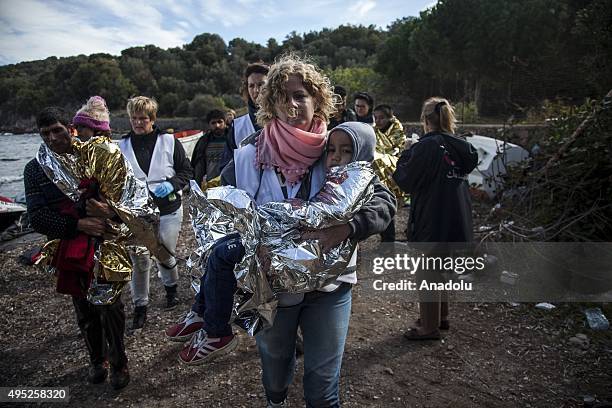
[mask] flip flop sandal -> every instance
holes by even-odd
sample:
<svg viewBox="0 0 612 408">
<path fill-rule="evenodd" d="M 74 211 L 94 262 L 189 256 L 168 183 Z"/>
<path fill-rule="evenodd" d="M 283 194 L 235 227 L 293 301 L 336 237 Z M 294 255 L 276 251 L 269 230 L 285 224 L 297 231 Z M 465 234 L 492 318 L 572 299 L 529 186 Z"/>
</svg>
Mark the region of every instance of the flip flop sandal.
<svg viewBox="0 0 612 408">
<path fill-rule="evenodd" d="M 450 327 L 449 320 L 441 320 L 439 328 L 441 330 L 449 330 Z M 421 326 L 421 320 L 420 318 L 416 320 L 414 324 L 417 326 Z"/>
<path fill-rule="evenodd" d="M 414 341 L 431 340 L 440 340 L 441 336 L 439 330 L 437 330 L 431 333 L 425 334 L 419 334 L 417 329 L 415 328 L 411 328 L 411 329 L 404 333 L 404 337 L 408 340 Z"/>
</svg>

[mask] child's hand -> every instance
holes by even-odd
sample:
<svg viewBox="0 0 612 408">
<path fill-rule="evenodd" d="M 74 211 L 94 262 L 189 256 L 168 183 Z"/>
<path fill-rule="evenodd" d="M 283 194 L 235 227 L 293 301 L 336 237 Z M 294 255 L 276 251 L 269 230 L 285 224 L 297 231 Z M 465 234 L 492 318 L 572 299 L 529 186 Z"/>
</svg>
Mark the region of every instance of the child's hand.
<svg viewBox="0 0 612 408">
<path fill-rule="evenodd" d="M 323 253 L 328 252 L 332 248 L 338 245 L 349 237 L 351 230 L 347 223 L 338 226 L 331 227 L 319 230 L 312 230 L 303 232 L 301 236 L 302 240 L 312 239 L 316 239 L 319 241 L 319 245 Z"/>
</svg>

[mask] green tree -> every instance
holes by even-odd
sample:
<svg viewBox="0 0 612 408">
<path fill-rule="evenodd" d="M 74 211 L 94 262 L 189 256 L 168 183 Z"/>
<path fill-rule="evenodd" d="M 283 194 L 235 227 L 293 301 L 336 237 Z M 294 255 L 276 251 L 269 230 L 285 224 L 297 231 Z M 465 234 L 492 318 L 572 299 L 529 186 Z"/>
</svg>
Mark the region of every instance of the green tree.
<svg viewBox="0 0 612 408">
<path fill-rule="evenodd" d="M 88 62 L 80 65 L 70 79 L 70 84 L 74 94 L 79 100 L 85 101 L 90 95 L 100 95 L 105 99 L 108 105 L 109 109 L 115 109 L 123 107 L 127 98 L 136 92 L 136 89 L 132 83 L 124 77 L 120 69 L 117 61 L 113 59 L 104 59 L 92 59 Z"/>
<path fill-rule="evenodd" d="M 304 41 L 301 35 L 297 34 L 297 31 L 292 31 L 289 35 L 288 34 L 283 42 L 282 47 L 283 51 L 301 51 L 304 47 Z"/>
<path fill-rule="evenodd" d="M 581 72 L 593 91 L 591 95 L 598 96 L 606 94 L 612 86 L 612 70 L 609 66 L 612 59 L 612 2 L 605 0 L 594 0 L 587 6 L 577 12 L 576 19 L 572 32 L 576 37 L 576 47 L 583 52 L 578 60 Z"/>
<path fill-rule="evenodd" d="M 181 101 L 180 97 L 175 93 L 170 92 L 163 95 L 159 102 L 159 106 L 160 114 L 164 116 L 171 116 L 175 115 L 175 110 L 176 112 L 178 106 Z"/>
<path fill-rule="evenodd" d="M 15 106 L 18 112 L 26 116 L 35 116 L 46 104 L 46 100 L 42 91 L 37 89 L 25 88 L 20 88 L 15 96 Z"/>
<path fill-rule="evenodd" d="M 186 95 L 189 87 L 185 80 L 174 77 L 168 76 L 164 76 L 158 81 L 158 85 L 159 91 L 162 95 L 168 93 L 174 93 L 180 96 Z"/>
<path fill-rule="evenodd" d="M 209 94 L 197 94 L 189 104 L 189 115 L 202 119 L 204 119 L 207 113 L 211 110 L 216 109 L 225 110 L 226 108 L 224 103 L 221 98 L 215 97 Z"/>
<path fill-rule="evenodd" d="M 466 106 L 475 105 L 481 115 L 498 115 L 502 112 L 526 112 L 546 100 L 562 99 L 567 103 L 580 104 L 586 96 L 600 97 L 611 86 L 612 72 L 607 66 L 612 58 L 612 3 L 608 0 L 441 0 L 417 17 L 400 18 L 387 28 L 349 24 L 299 34 L 293 30 L 281 43 L 271 37 L 264 46 L 237 37 L 226 44 L 218 34 L 202 33 L 185 46 L 165 49 L 152 45 L 123 49 L 120 58 L 107 54 L 81 55 L 63 58 L 54 57 L 0 67 L 0 122 L 7 123 L 29 117 L 39 106 L 52 104 L 74 109 L 95 93 L 105 97 L 111 109 L 123 109 L 126 98 L 135 94 L 154 96 L 163 104 L 161 114 L 168 115 L 202 114 L 211 106 L 243 106 L 236 97 L 242 73 L 248 63 L 260 60 L 271 62 L 282 52 L 293 51 L 308 55 L 329 74 L 333 83 L 345 85 L 352 92 L 366 90 L 376 95 L 377 102 L 389 103 L 398 111 L 417 112 L 424 97 L 440 94 Z"/>
<path fill-rule="evenodd" d="M 185 46 L 185 50 L 193 54 L 197 60 L 206 65 L 211 64 L 225 58 L 227 55 L 227 48 L 225 43 L 219 35 L 215 34 L 204 33 L 195 37 L 191 43 Z"/>
<path fill-rule="evenodd" d="M 351 68 L 338 68 L 325 72 L 329 77 L 332 84 L 338 84 L 344 86 L 347 90 L 349 94 L 349 99 L 351 98 L 350 94 L 362 91 L 366 91 L 375 95 L 379 93 L 382 77 L 371 68 L 363 67 L 353 67 Z"/>
<path fill-rule="evenodd" d="M 158 84 L 149 67 L 142 59 L 125 55 L 122 55 L 119 61 L 121 70 L 123 74 L 136 88 L 138 93 L 144 95 L 155 95 L 158 91 Z"/>
</svg>

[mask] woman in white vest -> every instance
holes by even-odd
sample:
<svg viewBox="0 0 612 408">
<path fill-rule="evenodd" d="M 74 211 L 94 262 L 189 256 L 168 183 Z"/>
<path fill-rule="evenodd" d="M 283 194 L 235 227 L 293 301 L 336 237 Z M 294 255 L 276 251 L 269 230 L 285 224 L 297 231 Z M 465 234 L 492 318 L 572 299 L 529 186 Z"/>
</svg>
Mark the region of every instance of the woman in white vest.
<svg viewBox="0 0 612 408">
<path fill-rule="evenodd" d="M 181 196 L 182 190 L 193 176 L 191 165 L 180 142 L 170 134 L 162 133 L 155 125 L 158 106 L 156 101 L 147 97 L 139 96 L 128 100 L 127 110 L 133 130 L 122 138 L 119 145 L 124 155 L 131 165 L 137 178 L 147 182 L 150 193 L 160 212 L 160 240 L 169 252 L 175 253 L 183 215 Z M 132 296 L 135 308 L 132 331 L 143 327 L 145 323 L 148 301 L 151 260 L 149 254 L 144 247 L 138 247 L 131 255 L 134 270 L 131 284 Z M 166 292 L 166 309 L 172 309 L 178 305 L 177 292 L 178 274 L 176 258 L 172 258 L 167 264 L 157 264 Z"/>
<path fill-rule="evenodd" d="M 248 65 L 244 73 L 240 90 L 242 98 L 247 104 L 248 112 L 244 115 L 238 117 L 233 120 L 230 130 L 220 166 L 221 170 L 233 157 L 233 151 L 238 148 L 244 139 L 257 131 L 261 129 L 256 120 L 256 115 L 258 108 L 256 102 L 261 90 L 266 83 L 269 66 L 262 63 L 253 63 Z"/>
<path fill-rule="evenodd" d="M 308 200 L 320 190 L 325 178 L 324 160 L 320 160 L 325 148 L 327 120 L 333 111 L 332 92 L 329 81 L 314 65 L 307 63 L 292 55 L 284 56 L 269 69 L 268 80 L 258 99 L 261 107 L 256 117 L 263 129 L 245 139 L 241 148 L 234 151 L 234 161 L 229 163 L 222 173 L 222 182 L 245 190 L 260 204 L 297 197 Z M 356 275 L 348 274 L 322 290 L 299 295 L 281 295 L 273 327 L 261 331 L 256 337 L 263 370 L 262 380 L 269 406 L 283 406 L 294 373 L 297 329 L 301 328 L 304 345 L 304 396 L 307 406 L 339 406 L 339 382 L 341 362 L 349 323 L 351 303 L 351 287 L 356 281 Z M 368 202 L 350 223 L 309 233 L 309 238 L 318 238 L 324 247 L 330 248 L 348 238 L 360 240 L 385 230 L 395 212 L 395 201 L 391 193 L 381 185 L 381 190 L 375 192 L 373 199 Z"/>
</svg>

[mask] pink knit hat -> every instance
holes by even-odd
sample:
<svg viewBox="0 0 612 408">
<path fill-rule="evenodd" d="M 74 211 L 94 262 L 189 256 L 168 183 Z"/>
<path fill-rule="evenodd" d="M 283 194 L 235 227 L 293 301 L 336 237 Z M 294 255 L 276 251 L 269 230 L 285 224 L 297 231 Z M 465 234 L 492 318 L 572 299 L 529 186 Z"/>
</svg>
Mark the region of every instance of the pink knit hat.
<svg viewBox="0 0 612 408">
<path fill-rule="evenodd" d="M 110 130 L 109 121 L 110 121 L 108 108 L 107 108 L 105 100 L 99 96 L 93 96 L 77 112 L 73 120 L 73 125 L 82 125 L 92 129 L 106 131 Z"/>
</svg>

